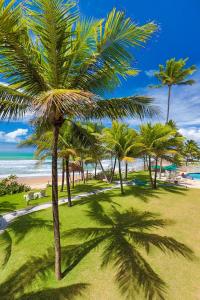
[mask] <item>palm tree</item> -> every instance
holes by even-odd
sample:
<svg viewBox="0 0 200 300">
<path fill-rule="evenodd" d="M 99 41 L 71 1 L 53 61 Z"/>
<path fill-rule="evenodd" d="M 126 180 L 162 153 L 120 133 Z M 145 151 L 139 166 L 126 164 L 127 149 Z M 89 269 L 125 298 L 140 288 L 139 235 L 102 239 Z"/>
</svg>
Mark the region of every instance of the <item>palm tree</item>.
<svg viewBox="0 0 200 300">
<path fill-rule="evenodd" d="M 136 75 L 137 71 L 132 68 L 132 56 L 130 50 L 135 46 L 142 46 L 152 35 L 157 28 L 154 23 L 148 23 L 142 26 L 137 26 L 122 12 L 117 12 L 114 8 L 105 20 L 81 19 L 74 2 L 62 0 L 47 1 L 43 0 L 32 0 L 28 2 L 23 2 L 23 6 L 16 0 L 5 1 L 0 2 L 0 50 L 1 54 L 0 63 L 0 75 L 8 82 L 8 86 L 1 84 L 0 89 L 0 117 L 11 119 L 24 116 L 25 113 L 31 111 L 42 117 L 43 124 L 47 121 L 51 123 L 53 127 L 52 166 L 52 209 L 54 225 L 55 257 L 55 273 L 57 279 L 61 279 L 61 251 L 58 200 L 57 150 L 59 131 L 66 116 L 74 117 L 101 118 L 107 117 L 114 118 L 126 116 L 143 116 L 151 112 L 151 99 L 144 97 L 132 97 L 119 99 L 101 100 L 96 94 L 103 96 L 104 91 L 112 90 L 119 85 L 121 77 Z"/>
<path fill-rule="evenodd" d="M 195 81 L 190 79 L 191 80 L 187 80 L 187 77 L 191 75 L 196 71 L 196 67 L 193 65 L 187 68 L 185 68 L 186 62 L 187 64 L 188 59 L 183 59 L 175 60 L 175 58 L 166 61 L 166 65 L 159 65 L 159 71 L 155 73 L 156 78 L 161 82 L 161 85 L 155 87 L 162 87 L 167 86 L 168 88 L 168 93 L 167 112 L 166 123 L 168 123 L 169 119 L 170 106 L 171 94 L 172 87 L 176 85 L 191 85 L 195 83 Z"/>
<path fill-rule="evenodd" d="M 169 223 L 150 212 L 140 212 L 132 209 L 122 212 L 113 207 L 111 213 L 106 213 L 98 202 L 92 201 L 91 208 L 87 215 L 100 226 L 96 227 L 76 228 L 68 231 L 63 235 L 67 237 L 73 236 L 79 239 L 86 239 L 86 241 L 77 245 L 72 245 L 68 247 L 68 251 L 65 252 L 67 265 L 75 266 L 90 252 L 101 245 L 103 247 L 102 251 L 102 262 L 101 266 L 104 267 L 111 263 L 115 269 L 115 276 L 116 282 L 119 286 L 121 292 L 128 299 L 133 299 L 136 294 L 141 291 L 145 294 L 145 299 L 165 299 L 164 295 L 166 288 L 164 281 L 159 276 L 152 268 L 140 251 L 141 247 L 148 255 L 152 248 L 157 248 L 165 253 L 179 254 L 187 258 L 192 258 L 192 252 L 188 247 L 171 237 L 159 235 L 150 231 L 157 229 L 162 228 Z"/>
<path fill-rule="evenodd" d="M 120 123 L 116 121 L 113 121 L 112 126 L 111 128 L 105 128 L 103 131 L 102 141 L 107 145 L 107 148 L 111 150 L 118 161 L 118 166 L 119 174 L 121 189 L 121 193 L 124 194 L 122 175 L 121 164 L 122 160 L 126 161 L 131 159 L 130 155 L 132 150 L 134 146 L 133 142 L 137 135 L 136 131 L 132 129 L 128 128 L 127 124 Z"/>
<path fill-rule="evenodd" d="M 183 148 L 183 156 L 185 157 L 186 165 L 187 167 L 188 162 L 193 160 L 195 159 L 199 159 L 200 155 L 200 148 L 196 141 L 192 140 L 187 140 L 184 145 Z"/>
<path fill-rule="evenodd" d="M 164 158 L 169 161 L 173 161 L 173 158 L 180 152 L 180 148 L 183 142 L 183 137 L 177 134 L 177 130 L 170 127 L 172 126 L 159 123 L 153 124 L 153 125 L 149 123 L 141 125 L 140 130 L 140 134 L 138 138 L 138 152 L 144 155 L 148 155 L 148 161 L 149 175 L 152 187 L 153 188 L 157 188 L 157 176 L 158 160 Z M 152 176 L 152 159 L 156 160 L 155 161 L 155 175 L 153 180 Z"/>
</svg>

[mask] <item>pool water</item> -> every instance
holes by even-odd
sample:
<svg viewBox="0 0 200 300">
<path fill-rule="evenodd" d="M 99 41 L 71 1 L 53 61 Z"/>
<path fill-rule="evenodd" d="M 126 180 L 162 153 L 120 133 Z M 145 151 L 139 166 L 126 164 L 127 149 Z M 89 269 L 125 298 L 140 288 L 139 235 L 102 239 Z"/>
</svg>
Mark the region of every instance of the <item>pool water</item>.
<svg viewBox="0 0 200 300">
<path fill-rule="evenodd" d="M 194 179 L 195 180 L 200 180 L 200 173 L 187 173 L 187 177 L 190 178 Z"/>
</svg>

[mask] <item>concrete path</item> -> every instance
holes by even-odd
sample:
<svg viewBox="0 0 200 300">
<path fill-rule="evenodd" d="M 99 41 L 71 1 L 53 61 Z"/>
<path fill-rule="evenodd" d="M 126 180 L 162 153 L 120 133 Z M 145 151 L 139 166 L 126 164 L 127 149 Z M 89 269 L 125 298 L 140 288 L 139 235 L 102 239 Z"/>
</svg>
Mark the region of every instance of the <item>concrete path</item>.
<svg viewBox="0 0 200 300">
<path fill-rule="evenodd" d="M 19 217 L 39 211 L 52 207 L 52 205 L 50 202 L 48 203 L 41 204 L 36 206 L 28 207 L 24 209 L 19 210 L 8 213 L 5 214 L 0 217 L 0 233 L 7 228 L 9 224 L 15 219 Z M 72 196 L 72 201 L 79 200 L 88 196 L 97 194 L 114 189 L 118 188 L 121 186 L 118 184 L 116 185 L 111 187 L 105 188 L 91 192 L 80 194 L 73 197 Z M 59 205 L 61 205 L 68 202 L 68 198 L 64 198 L 59 200 Z"/>
</svg>

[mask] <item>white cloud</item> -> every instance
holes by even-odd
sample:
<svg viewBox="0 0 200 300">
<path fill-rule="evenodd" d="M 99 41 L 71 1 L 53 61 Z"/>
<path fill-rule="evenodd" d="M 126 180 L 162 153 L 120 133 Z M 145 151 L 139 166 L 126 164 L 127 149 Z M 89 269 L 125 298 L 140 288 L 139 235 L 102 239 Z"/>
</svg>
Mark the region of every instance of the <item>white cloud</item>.
<svg viewBox="0 0 200 300">
<path fill-rule="evenodd" d="M 181 128 L 180 127 L 179 132 L 188 139 L 192 139 L 195 140 L 195 141 L 200 143 L 200 128 L 196 127 L 191 127 L 189 128 Z"/>
<path fill-rule="evenodd" d="M 150 70 L 146 70 L 145 73 L 148 77 L 154 77 L 154 75 L 156 71 L 157 70 L 151 69 Z"/>
<path fill-rule="evenodd" d="M 1 131 L 0 132 L 0 140 L 1 142 L 16 143 L 20 141 L 21 139 L 21 137 L 26 136 L 28 132 L 28 129 L 23 129 L 19 128 L 14 131 L 6 133 L 7 132 Z"/>
</svg>

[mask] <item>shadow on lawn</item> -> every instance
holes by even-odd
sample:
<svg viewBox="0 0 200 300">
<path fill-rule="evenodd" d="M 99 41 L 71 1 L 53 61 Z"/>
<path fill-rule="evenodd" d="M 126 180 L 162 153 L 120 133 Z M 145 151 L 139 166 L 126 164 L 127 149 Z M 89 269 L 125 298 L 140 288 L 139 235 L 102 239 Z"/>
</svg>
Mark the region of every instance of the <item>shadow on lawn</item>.
<svg viewBox="0 0 200 300">
<path fill-rule="evenodd" d="M 125 196 L 133 196 L 133 200 L 139 199 L 140 200 L 147 203 L 149 201 L 153 198 L 160 198 L 160 197 L 163 193 L 167 192 L 175 194 L 183 195 L 186 193 L 187 189 L 181 187 L 164 185 L 165 184 L 159 185 L 158 183 L 158 187 L 157 189 L 153 189 L 149 186 L 125 186 L 125 194 L 121 196 L 120 189 L 111 190 L 107 191 L 97 194 L 89 195 L 88 197 L 73 201 L 73 205 L 83 205 L 88 204 L 94 199 L 100 203 L 105 202 L 107 202 L 113 205 L 120 205 L 120 203 L 115 201 L 115 199 L 120 197 L 123 202 L 124 195 Z"/>
<path fill-rule="evenodd" d="M 15 243 L 19 243 L 27 234 L 34 230 L 40 229 L 39 230 L 43 229 L 52 230 L 53 227 L 52 222 L 52 221 L 47 220 L 34 216 L 34 214 L 30 214 L 22 217 L 17 218 L 12 224 L 12 225 L 9 230 L 9 232 L 13 232 L 15 237 Z"/>
<path fill-rule="evenodd" d="M 37 279 L 42 279 L 45 281 L 48 277 L 53 271 L 54 261 L 54 257 L 48 253 L 49 254 L 38 258 L 37 257 L 33 257 L 16 270 L 10 275 L 8 279 L 1 284 L 0 289 L 1 300 L 23 300 L 39 300 L 48 300 L 55 299 L 53 300 L 68 299 L 74 299 L 79 295 L 83 295 L 83 294 L 90 284 L 84 283 L 79 283 L 71 285 L 65 287 L 53 288 L 46 288 L 30 293 L 26 293 L 27 288 Z"/>
<path fill-rule="evenodd" d="M 16 204 L 13 204 L 8 201 L 5 201 L 1 202 L 1 197 L 0 200 L 0 215 L 8 212 L 14 211 L 16 208 Z"/>
</svg>

